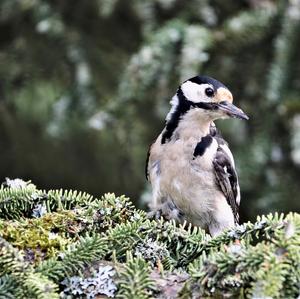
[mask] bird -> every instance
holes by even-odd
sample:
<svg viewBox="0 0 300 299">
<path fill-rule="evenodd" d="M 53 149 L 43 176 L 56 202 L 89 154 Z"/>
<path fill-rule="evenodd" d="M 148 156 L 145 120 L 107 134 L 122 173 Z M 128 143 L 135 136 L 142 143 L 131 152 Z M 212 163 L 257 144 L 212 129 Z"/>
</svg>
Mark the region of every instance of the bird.
<svg viewBox="0 0 300 299">
<path fill-rule="evenodd" d="M 234 159 L 227 143 L 221 135 L 214 122 L 218 119 L 236 118 L 248 121 L 248 116 L 239 108 L 232 104 L 233 96 L 229 89 L 222 83 L 211 77 L 198 75 L 183 82 L 178 88 L 176 93 L 170 101 L 171 107 L 165 119 L 165 127 L 149 149 L 146 164 L 146 176 L 152 187 L 152 200 L 150 204 L 151 211 L 150 216 L 156 218 L 164 217 L 169 220 L 173 219 L 180 223 L 188 222 L 205 230 L 213 237 L 219 235 L 225 230 L 238 225 L 239 221 L 240 189 Z"/>
</svg>

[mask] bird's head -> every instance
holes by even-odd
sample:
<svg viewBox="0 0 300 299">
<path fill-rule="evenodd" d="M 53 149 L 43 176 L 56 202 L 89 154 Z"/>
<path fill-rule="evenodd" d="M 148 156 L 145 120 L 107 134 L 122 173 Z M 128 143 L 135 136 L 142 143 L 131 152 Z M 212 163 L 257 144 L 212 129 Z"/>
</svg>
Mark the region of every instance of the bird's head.
<svg viewBox="0 0 300 299">
<path fill-rule="evenodd" d="M 205 76 L 197 76 L 187 80 L 178 88 L 177 93 L 178 104 L 183 110 L 198 109 L 198 112 L 204 115 L 208 118 L 212 120 L 223 118 L 236 118 L 248 120 L 248 116 L 239 108 L 232 104 L 233 98 L 231 93 L 227 87 L 220 82 L 212 78 Z"/>
</svg>

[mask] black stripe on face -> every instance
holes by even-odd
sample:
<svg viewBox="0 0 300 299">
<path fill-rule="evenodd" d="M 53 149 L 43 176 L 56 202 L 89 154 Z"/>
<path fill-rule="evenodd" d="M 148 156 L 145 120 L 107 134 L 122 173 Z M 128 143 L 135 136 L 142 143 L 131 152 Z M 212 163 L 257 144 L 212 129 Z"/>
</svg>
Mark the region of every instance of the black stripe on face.
<svg viewBox="0 0 300 299">
<path fill-rule="evenodd" d="M 218 108 L 216 103 L 208 102 L 210 103 L 204 102 L 199 102 L 197 103 L 187 100 L 182 91 L 181 87 L 179 87 L 177 92 L 178 102 L 179 102 L 177 107 L 173 114 L 172 114 L 171 118 L 166 124 L 165 130 L 162 136 L 161 144 L 165 144 L 172 136 L 177 127 L 180 120 L 184 114 L 192 108 L 200 108 L 206 110 L 217 110 Z"/>
<path fill-rule="evenodd" d="M 195 159 L 197 156 L 201 156 L 205 153 L 206 149 L 210 146 L 213 140 L 213 138 L 209 135 L 205 135 L 207 136 L 202 137 L 200 142 L 196 145 L 193 156 L 194 156 Z"/>
<path fill-rule="evenodd" d="M 173 114 L 172 114 L 171 118 L 167 123 L 165 128 L 165 132 L 163 134 L 162 138 L 161 143 L 164 144 L 172 137 L 173 133 L 177 127 L 180 119 L 191 107 L 191 105 L 190 101 L 186 100 L 186 99 L 181 89 L 181 87 L 180 86 L 177 92 L 178 102 L 179 102 L 177 107 Z"/>
</svg>

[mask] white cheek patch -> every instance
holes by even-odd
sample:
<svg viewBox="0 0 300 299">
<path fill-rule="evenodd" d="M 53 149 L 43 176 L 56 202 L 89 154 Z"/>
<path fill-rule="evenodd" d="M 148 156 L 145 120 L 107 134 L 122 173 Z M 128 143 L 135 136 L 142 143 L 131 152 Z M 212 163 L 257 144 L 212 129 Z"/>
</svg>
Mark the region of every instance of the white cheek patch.
<svg viewBox="0 0 300 299">
<path fill-rule="evenodd" d="M 209 87 L 212 88 L 214 88 L 209 84 L 201 84 L 201 85 L 194 83 L 190 81 L 187 81 L 183 83 L 181 87 L 183 93 L 188 100 L 195 102 L 210 102 L 211 100 L 205 93 L 205 89 Z"/>
</svg>

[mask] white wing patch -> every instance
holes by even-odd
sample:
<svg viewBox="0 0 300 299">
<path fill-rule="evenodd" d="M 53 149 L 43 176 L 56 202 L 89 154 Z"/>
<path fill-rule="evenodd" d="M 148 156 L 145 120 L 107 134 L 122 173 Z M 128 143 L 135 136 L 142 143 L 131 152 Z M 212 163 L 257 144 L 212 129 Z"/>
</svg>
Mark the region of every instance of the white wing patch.
<svg viewBox="0 0 300 299">
<path fill-rule="evenodd" d="M 238 181 L 237 184 L 237 193 L 236 202 L 239 206 L 240 204 L 240 189 Z"/>
<path fill-rule="evenodd" d="M 231 164 L 235 167 L 234 159 L 232 154 L 228 146 L 226 145 L 228 144 L 220 144 L 219 146 L 224 150 L 229 157 L 230 159 Z"/>
</svg>

